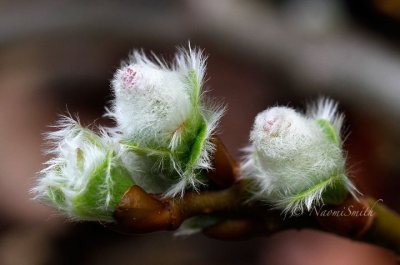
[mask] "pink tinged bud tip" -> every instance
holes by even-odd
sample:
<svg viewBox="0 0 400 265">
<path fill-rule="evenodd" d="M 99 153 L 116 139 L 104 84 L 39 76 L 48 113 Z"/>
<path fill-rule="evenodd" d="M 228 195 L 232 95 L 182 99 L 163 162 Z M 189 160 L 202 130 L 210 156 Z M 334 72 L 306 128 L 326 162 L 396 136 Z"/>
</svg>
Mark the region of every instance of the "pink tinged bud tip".
<svg viewBox="0 0 400 265">
<path fill-rule="evenodd" d="M 123 84 L 123 88 L 126 89 L 132 88 L 134 86 L 137 72 L 135 71 L 131 68 L 127 68 L 125 72 L 122 76 Z"/>
<path fill-rule="evenodd" d="M 277 137 L 281 131 L 288 129 L 291 125 L 291 122 L 287 120 L 286 120 L 284 115 L 280 115 L 265 121 L 264 125 L 263 126 L 264 131 L 268 133 L 269 135 L 273 137 Z"/>
</svg>

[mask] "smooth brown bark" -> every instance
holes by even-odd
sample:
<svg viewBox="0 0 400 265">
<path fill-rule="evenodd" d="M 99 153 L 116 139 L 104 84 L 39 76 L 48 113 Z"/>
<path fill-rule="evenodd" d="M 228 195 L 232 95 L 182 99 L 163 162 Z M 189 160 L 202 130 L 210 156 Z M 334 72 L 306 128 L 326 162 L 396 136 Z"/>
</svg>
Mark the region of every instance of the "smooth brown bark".
<svg viewBox="0 0 400 265">
<path fill-rule="evenodd" d="M 184 220 L 192 216 L 222 212 L 229 213 L 236 217 L 229 218 L 202 231 L 210 237 L 226 240 L 234 240 L 247 238 L 251 236 L 269 235 L 287 229 L 302 229 L 309 228 L 334 233 L 352 239 L 386 247 L 396 252 L 400 252 L 400 218 L 398 214 L 392 211 L 382 204 L 370 198 L 357 200 L 351 197 L 339 204 L 326 206 L 320 210 L 319 214 L 315 212 L 311 214 L 294 217 L 283 217 L 279 211 L 271 210 L 266 206 L 256 202 L 247 202 L 248 194 L 245 181 L 240 181 L 228 189 L 216 191 L 192 192 L 187 192 L 182 198 L 162 199 L 155 195 L 148 194 L 137 186 L 132 186 L 124 195 L 114 213 L 115 218 L 117 222 L 110 227 L 122 233 L 131 234 L 145 233 L 166 230 L 176 230 Z M 321 215 L 322 209 L 328 211 L 347 211 L 358 212 L 358 215 L 350 216 Z"/>
<path fill-rule="evenodd" d="M 164 230 L 176 230 L 185 219 L 194 216 L 215 213 L 227 213 L 228 218 L 202 231 L 207 236 L 224 240 L 234 240 L 243 239 L 253 236 L 269 235 L 287 229 L 315 229 L 332 233 L 356 240 L 374 244 L 388 248 L 398 253 L 400 252 L 400 216 L 379 202 L 371 198 L 360 198 L 356 199 L 350 196 L 340 203 L 333 205 L 327 205 L 302 216 L 288 217 L 282 216 L 281 212 L 272 210 L 263 203 L 255 201 L 249 202 L 250 195 L 247 189 L 248 181 L 244 179 L 240 180 L 237 163 L 232 159 L 221 141 L 218 137 L 214 137 L 213 141 L 216 147 L 213 163 L 215 170 L 208 174 L 211 180 L 221 187 L 229 187 L 223 190 L 195 192 L 186 192 L 183 197 L 173 198 L 163 198 L 158 195 L 148 194 L 138 186 L 132 186 L 124 195 L 114 212 L 116 222 L 107 226 L 112 229 L 125 234 L 133 234 L 146 233 Z"/>
<path fill-rule="evenodd" d="M 236 162 L 231 157 L 223 143 L 218 136 L 213 136 L 212 141 L 215 146 L 215 151 L 213 155 L 213 159 L 212 162 L 214 169 L 207 172 L 208 177 L 216 184 L 221 187 L 228 187 L 232 185 L 238 180 L 239 176 L 239 169 Z"/>
</svg>

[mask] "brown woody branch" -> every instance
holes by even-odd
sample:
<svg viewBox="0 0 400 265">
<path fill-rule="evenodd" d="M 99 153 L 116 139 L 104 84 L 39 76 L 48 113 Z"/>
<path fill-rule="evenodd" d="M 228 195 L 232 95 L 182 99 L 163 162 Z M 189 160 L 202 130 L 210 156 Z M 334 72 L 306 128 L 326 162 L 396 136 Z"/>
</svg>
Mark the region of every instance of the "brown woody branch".
<svg viewBox="0 0 400 265">
<path fill-rule="evenodd" d="M 300 229 L 309 228 L 334 233 L 349 238 L 386 247 L 398 253 L 400 252 L 400 216 L 379 202 L 371 198 L 362 198 L 356 199 L 350 196 L 341 203 L 334 205 L 328 205 L 307 215 L 284 218 L 279 211 L 272 210 L 261 202 L 249 202 L 248 199 L 250 195 L 246 189 L 246 180 L 238 180 L 238 172 L 236 164 L 231 158 L 220 140 L 216 137 L 214 140 L 217 148 L 214 164 L 217 172 L 209 177 L 222 187 L 234 184 L 228 188 L 214 191 L 188 192 L 181 198 L 168 198 L 164 199 L 157 195 L 148 194 L 138 186 L 132 186 L 124 195 L 114 212 L 116 223 L 110 225 L 110 228 L 122 233 L 129 234 L 148 233 L 163 230 L 175 230 L 189 217 L 205 214 L 218 213 L 228 213 L 231 217 L 204 230 L 203 233 L 211 237 L 226 240 L 236 240 L 253 236 L 268 235 L 287 229 Z M 337 216 L 333 213 L 350 213 L 349 210 L 356 215 Z"/>
<path fill-rule="evenodd" d="M 112 225 L 113 229 L 126 234 L 148 233 L 163 230 L 176 230 L 184 220 L 192 216 L 221 212 L 237 215 L 202 231 L 207 235 L 211 237 L 225 240 L 240 239 L 252 236 L 269 235 L 287 229 L 299 229 L 310 228 L 334 233 L 349 238 L 386 247 L 400 253 L 400 217 L 382 204 L 370 198 L 362 198 L 358 201 L 350 197 L 340 204 L 323 208 L 326 212 L 351 208 L 353 212 L 366 213 L 358 216 L 318 216 L 316 213 L 294 217 L 284 217 L 277 211 L 273 211 L 260 204 L 246 202 L 247 194 L 242 180 L 230 188 L 218 191 L 190 192 L 186 193 L 183 198 L 160 199 L 155 195 L 146 194 L 139 186 L 132 186 L 124 195 L 114 213 L 117 223 Z"/>
</svg>

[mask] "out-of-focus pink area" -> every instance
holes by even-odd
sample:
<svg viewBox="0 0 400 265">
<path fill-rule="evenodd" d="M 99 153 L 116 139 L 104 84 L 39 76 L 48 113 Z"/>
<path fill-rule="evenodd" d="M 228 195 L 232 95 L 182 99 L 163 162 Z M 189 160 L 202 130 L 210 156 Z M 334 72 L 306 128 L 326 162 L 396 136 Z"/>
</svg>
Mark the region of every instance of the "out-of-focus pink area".
<svg viewBox="0 0 400 265">
<path fill-rule="evenodd" d="M 44 148 L 43 133 L 52 129 L 47 126 L 57 121 L 57 114 L 78 113 L 84 125 L 113 123 L 103 117 L 104 107 L 111 99 L 109 82 L 121 59 L 125 59 L 132 48 L 141 48 L 171 58 L 176 45 L 186 45 L 189 39 L 192 45 L 201 46 L 209 56 L 206 87 L 210 90 L 207 95 L 227 104 L 228 110 L 222 121 L 220 135 L 229 150 L 238 161 L 242 155 L 240 148 L 245 147 L 255 115 L 266 108 L 278 104 L 299 107 L 323 94 L 340 101 L 340 108 L 346 115 L 346 126 L 350 133 L 345 144 L 352 176 L 362 192 L 380 198 L 395 210 L 400 211 L 399 181 L 400 137 L 400 54 L 398 29 L 400 25 L 396 16 L 370 1 L 358 6 L 346 1 L 295 0 L 279 1 L 154 1 L 117 2 L 44 1 L 32 3 L 28 1 L 8 1 L 0 3 L 0 264 L 293 264 L 395 264 L 393 254 L 387 250 L 314 231 L 289 231 L 271 236 L 238 242 L 220 242 L 198 235 L 188 238 L 173 238 L 171 234 L 162 232 L 148 235 L 129 237 L 116 234 L 95 223 L 71 223 L 63 218 L 55 215 L 54 211 L 31 200 L 30 188 L 34 185 L 36 175 L 48 158 L 41 153 Z"/>
</svg>

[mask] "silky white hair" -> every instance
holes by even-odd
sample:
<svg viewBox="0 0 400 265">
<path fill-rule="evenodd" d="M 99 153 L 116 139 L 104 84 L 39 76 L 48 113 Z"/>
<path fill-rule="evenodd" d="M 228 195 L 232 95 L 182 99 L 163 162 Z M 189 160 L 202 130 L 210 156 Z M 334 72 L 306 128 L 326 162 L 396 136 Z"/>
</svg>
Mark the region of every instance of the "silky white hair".
<svg viewBox="0 0 400 265">
<path fill-rule="evenodd" d="M 175 60 L 169 64 L 154 55 L 150 58 L 140 51 L 134 51 L 128 59 L 115 74 L 112 83 L 113 92 L 115 97 L 107 114 L 117 122 L 116 135 L 123 141 L 130 141 L 147 152 L 147 154 L 133 157 L 127 156 L 126 160 L 134 161 L 142 166 L 142 174 L 136 174 L 136 182 L 143 185 L 147 192 L 160 192 L 169 197 L 184 193 L 186 188 L 196 189 L 202 184 L 197 175 L 200 170 L 212 170 L 211 159 L 214 147 L 210 140 L 216 129 L 225 109 L 218 104 L 206 102 L 203 96 L 203 87 L 206 63 L 206 58 L 199 49 L 191 49 L 190 44 L 188 49 L 179 49 L 175 56 Z M 189 135 L 196 135 L 196 126 L 202 122 L 206 127 L 205 135 L 200 154 L 194 163 L 189 165 L 175 155 L 183 145 L 191 146 L 193 142 L 184 142 L 184 128 Z"/>
<path fill-rule="evenodd" d="M 104 129 L 100 128 L 101 136 L 97 135 L 88 129 L 81 126 L 79 120 L 75 120 L 67 116 L 62 116 L 55 126 L 58 130 L 46 134 L 46 139 L 49 146 L 45 153 L 54 156 L 48 161 L 44 163 L 48 166 L 39 173 L 39 177 L 37 181 L 37 185 L 31 190 L 35 195 L 34 199 L 55 208 L 72 219 L 81 220 L 99 220 L 110 221 L 113 209 L 110 204 L 113 194 L 111 190 L 112 186 L 111 168 L 116 160 L 116 156 L 110 157 L 110 150 L 117 151 L 117 147 L 113 142 Z M 100 212 L 109 213 L 102 216 L 93 216 L 82 214 L 76 210 L 75 198 L 85 190 L 92 174 L 94 170 L 108 161 L 108 167 L 106 171 L 105 181 L 99 187 L 100 192 L 99 199 L 93 207 Z M 63 196 L 61 204 L 54 200 L 55 196 Z"/>
<path fill-rule="evenodd" d="M 323 192 L 329 187 L 341 181 L 351 193 L 356 189 L 348 178 L 345 166 L 345 159 L 341 147 L 342 141 L 341 132 L 344 116 L 337 113 L 337 104 L 332 100 L 321 98 L 314 104 L 308 106 L 306 115 L 287 107 L 272 107 L 262 112 L 257 115 L 250 136 L 251 145 L 245 149 L 246 155 L 242 168 L 244 177 L 251 180 L 251 190 L 254 194 L 254 198 L 266 201 L 276 208 L 282 209 L 284 214 L 296 215 L 323 203 Z M 338 142 L 331 140 L 318 123 L 321 118 L 328 121 L 332 126 Z"/>
</svg>

